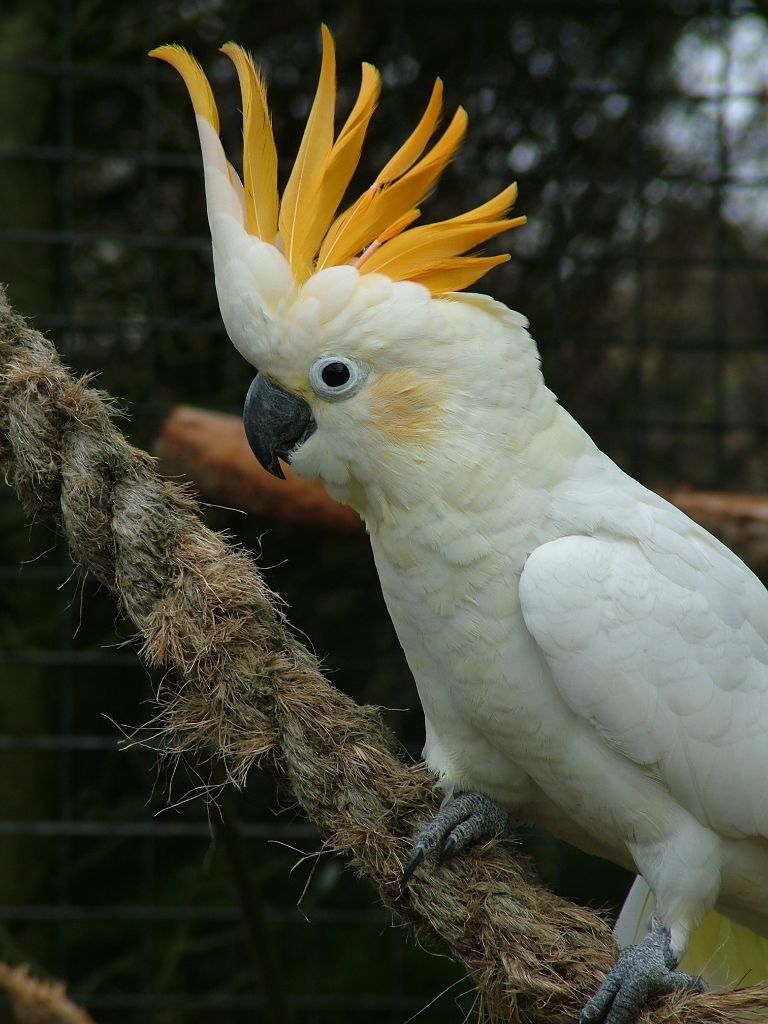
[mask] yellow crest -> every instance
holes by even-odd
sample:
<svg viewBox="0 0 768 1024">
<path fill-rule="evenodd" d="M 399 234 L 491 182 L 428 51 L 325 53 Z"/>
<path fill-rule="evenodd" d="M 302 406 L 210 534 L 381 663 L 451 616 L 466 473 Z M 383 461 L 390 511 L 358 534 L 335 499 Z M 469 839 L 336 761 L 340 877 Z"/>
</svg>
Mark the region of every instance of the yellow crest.
<svg viewBox="0 0 768 1024">
<path fill-rule="evenodd" d="M 343 212 L 336 215 L 359 160 L 366 131 L 378 100 L 381 82 L 378 70 L 364 62 L 358 97 L 338 136 L 334 139 L 335 81 L 335 47 L 329 30 L 323 25 L 321 74 L 296 160 L 280 201 L 278 197 L 276 150 L 263 81 L 249 54 L 233 42 L 220 48 L 236 66 L 243 104 L 243 186 L 247 232 L 281 249 L 300 283 L 322 268 L 350 263 L 363 274 L 375 272 L 423 284 L 435 295 L 468 287 L 493 267 L 510 259 L 509 254 L 488 257 L 464 255 L 498 234 L 525 223 L 525 217 L 506 218 L 517 196 L 516 184 L 510 185 L 490 201 L 462 215 L 433 224 L 410 227 L 420 215 L 418 204 L 427 196 L 461 144 L 467 127 L 467 114 L 460 106 L 445 130 L 429 149 L 442 110 L 442 81 L 436 80 L 429 103 L 418 125 L 364 193 Z M 218 136 L 218 112 L 208 80 L 197 61 L 183 47 L 168 45 L 151 50 L 150 56 L 166 61 L 180 73 L 187 87 L 197 116 L 204 119 Z"/>
</svg>

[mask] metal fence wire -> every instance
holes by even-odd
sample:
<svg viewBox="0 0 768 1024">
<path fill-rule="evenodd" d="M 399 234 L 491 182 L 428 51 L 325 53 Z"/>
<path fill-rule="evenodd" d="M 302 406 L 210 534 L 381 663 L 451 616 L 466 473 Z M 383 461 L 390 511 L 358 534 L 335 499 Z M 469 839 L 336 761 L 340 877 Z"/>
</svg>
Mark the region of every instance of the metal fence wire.
<svg viewBox="0 0 768 1024">
<path fill-rule="evenodd" d="M 768 349 L 768 15 L 762 0 L 639 2 L 612 0 L 411 0 L 266 3 L 240 0 L 95 0 L 5 0 L 0 7 L 0 272 L 14 304 L 54 338 L 67 362 L 119 397 L 130 415 L 124 425 L 135 442 L 150 447 L 161 419 L 175 402 L 238 412 L 250 375 L 223 333 L 214 294 L 197 139 L 181 82 L 144 54 L 162 41 L 182 42 L 199 56 L 217 91 L 228 151 L 239 148 L 239 103 L 232 69 L 216 48 L 231 37 L 248 46 L 267 74 L 283 173 L 296 148 L 317 78 L 319 21 L 327 20 L 339 44 L 340 108 L 349 110 L 362 58 L 381 67 L 386 83 L 359 178 L 367 181 L 412 125 L 437 73 L 445 79 L 449 107 L 461 101 L 471 114 L 468 142 L 423 213 L 434 219 L 469 209 L 517 178 L 528 225 L 509 240 L 514 257 L 481 285 L 530 318 L 550 386 L 619 463 L 648 483 L 749 490 L 768 488 Z M 46 524 L 28 525 L 9 489 L 0 492 L 0 958 L 64 979 L 98 1022 L 230 1022 L 275 1019 L 274 1006 L 297 1022 L 463 1020 L 474 999 L 461 970 L 438 950 L 423 950 L 387 920 L 373 893 L 318 849 L 317 836 L 269 780 L 254 774 L 230 823 L 263 902 L 253 911 L 281 962 L 265 983 L 258 977 L 259 955 L 244 943 L 231 870 L 191 776 L 157 776 L 154 754 L 143 746 L 118 751 L 121 734 L 152 717 L 153 678 L 141 666 L 109 595 L 76 571 Z M 411 711 L 389 713 L 406 747 L 417 756 L 423 729 L 414 690 L 386 616 L 365 541 L 333 538 L 212 508 L 208 519 L 254 549 L 338 684 L 361 699 Z M 562 892 L 603 904 L 620 900 L 625 877 L 539 836 L 530 842 L 546 878 Z"/>
</svg>

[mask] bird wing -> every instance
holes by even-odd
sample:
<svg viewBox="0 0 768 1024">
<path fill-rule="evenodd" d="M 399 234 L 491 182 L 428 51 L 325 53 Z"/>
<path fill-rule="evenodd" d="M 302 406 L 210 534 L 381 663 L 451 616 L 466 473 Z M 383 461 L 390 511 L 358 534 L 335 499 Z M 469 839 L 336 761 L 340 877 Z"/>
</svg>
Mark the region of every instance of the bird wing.
<svg viewBox="0 0 768 1024">
<path fill-rule="evenodd" d="M 527 627 L 542 650 L 562 697 L 575 713 L 588 721 L 608 745 L 639 765 L 648 766 L 684 808 L 721 834 L 768 836 L 768 612 L 768 591 L 739 559 L 676 509 L 660 504 L 645 517 L 651 521 L 643 536 L 622 536 L 609 530 L 586 536 L 566 536 L 538 547 L 528 558 L 520 582 L 521 607 Z"/>
</svg>

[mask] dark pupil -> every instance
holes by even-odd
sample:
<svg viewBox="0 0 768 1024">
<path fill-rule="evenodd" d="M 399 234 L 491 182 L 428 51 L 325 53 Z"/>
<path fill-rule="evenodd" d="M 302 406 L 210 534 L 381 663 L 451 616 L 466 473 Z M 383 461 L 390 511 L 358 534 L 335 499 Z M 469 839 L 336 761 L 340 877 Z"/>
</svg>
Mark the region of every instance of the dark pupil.
<svg viewBox="0 0 768 1024">
<path fill-rule="evenodd" d="M 324 383 L 328 386 L 334 388 L 341 387 L 349 381 L 350 377 L 350 371 L 347 365 L 339 361 L 334 361 L 324 366 L 321 372 L 321 376 Z"/>
</svg>

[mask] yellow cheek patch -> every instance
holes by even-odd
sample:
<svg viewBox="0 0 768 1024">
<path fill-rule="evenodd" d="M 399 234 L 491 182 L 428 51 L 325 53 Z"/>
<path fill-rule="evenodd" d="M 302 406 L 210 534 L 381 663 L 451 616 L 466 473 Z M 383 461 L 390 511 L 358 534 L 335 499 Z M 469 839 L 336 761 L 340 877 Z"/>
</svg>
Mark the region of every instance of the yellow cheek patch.
<svg viewBox="0 0 768 1024">
<path fill-rule="evenodd" d="M 416 444 L 428 441 L 440 433 L 443 428 L 442 400 L 445 395 L 445 385 L 435 380 L 424 379 L 411 370 L 398 370 L 385 374 L 368 388 L 368 405 L 371 416 L 380 432 L 400 444 Z"/>
</svg>

